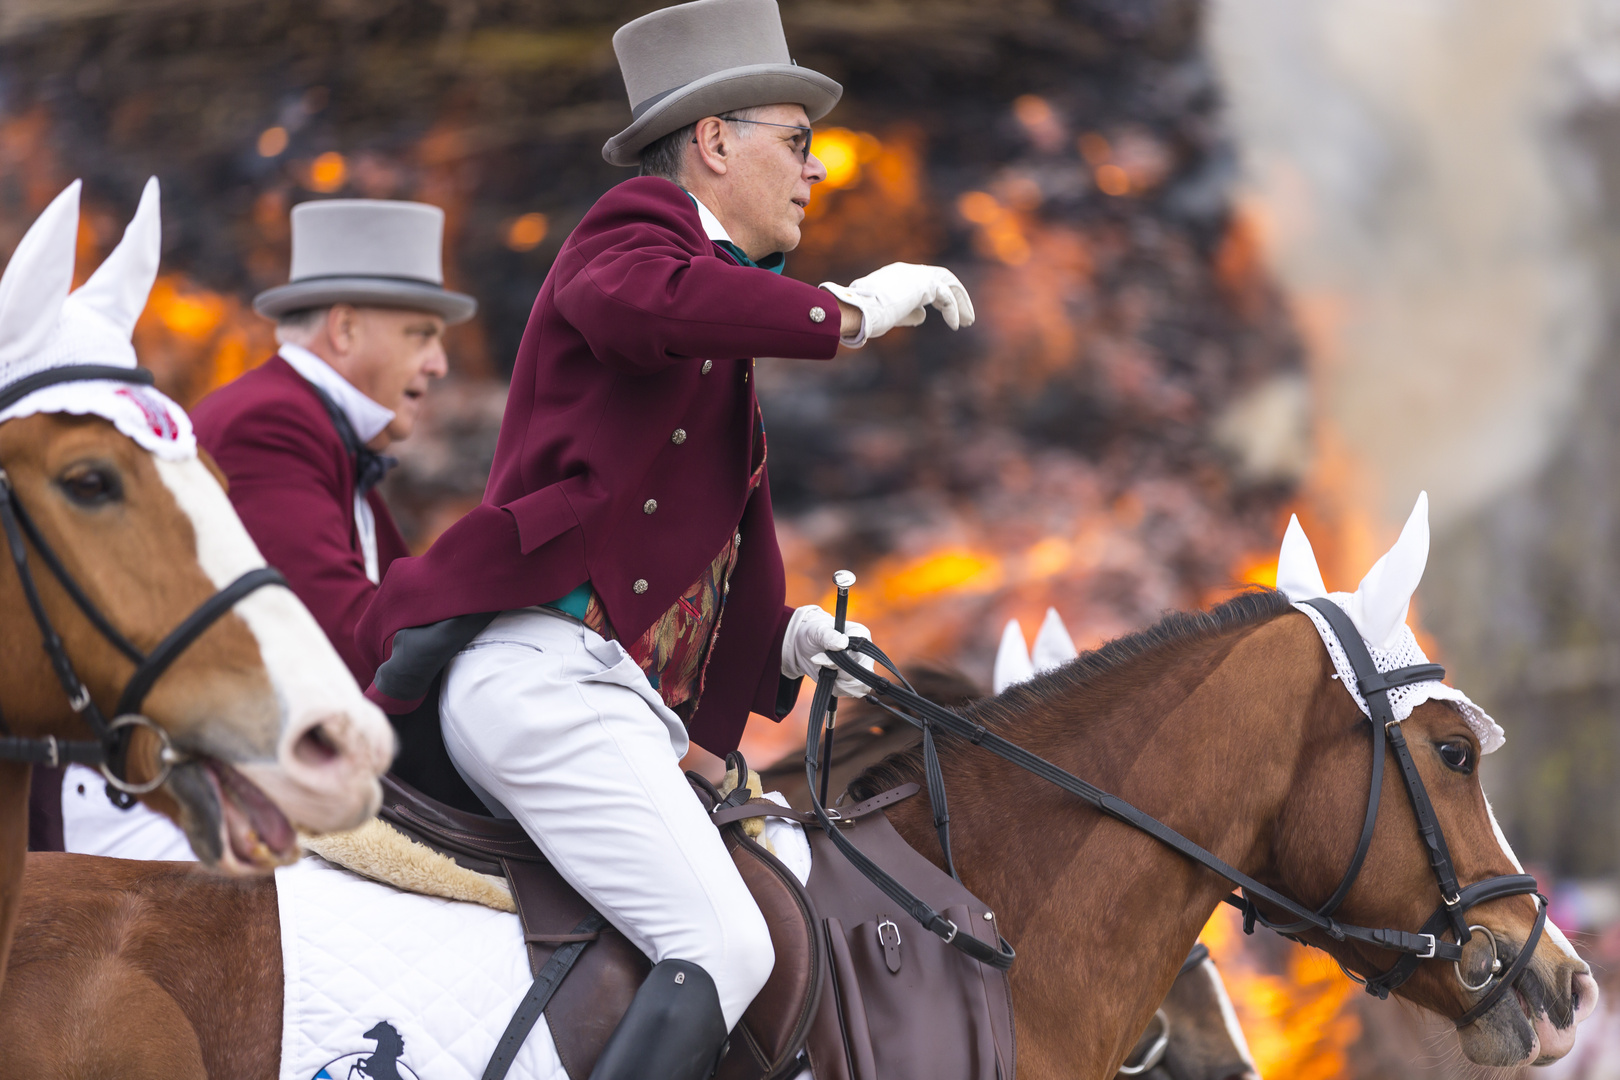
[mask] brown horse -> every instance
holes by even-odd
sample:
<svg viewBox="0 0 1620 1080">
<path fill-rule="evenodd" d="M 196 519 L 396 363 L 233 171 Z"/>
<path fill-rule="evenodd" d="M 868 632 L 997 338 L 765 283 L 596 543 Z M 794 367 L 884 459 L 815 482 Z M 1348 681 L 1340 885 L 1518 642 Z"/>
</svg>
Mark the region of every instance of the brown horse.
<svg viewBox="0 0 1620 1080">
<path fill-rule="evenodd" d="M 1277 592 L 1248 593 L 1206 614 L 1178 615 L 963 712 L 1145 809 L 1248 874 L 1308 903 L 1321 903 L 1336 885 L 1357 843 L 1370 773 L 1367 721 L 1338 681 L 1315 628 Z M 215 880 L 183 866 L 36 854 L 30 859 L 14 977 L 0 996 L 0 1077 L 88 1077 L 109 1066 L 122 1076 L 269 1078 L 277 1073 L 282 993 L 276 900 L 272 885 Z M 1143 834 L 1101 816 L 1066 794 L 967 744 L 946 739 L 940 754 L 952 799 L 955 859 L 969 888 L 996 911 L 999 925 L 1020 952 L 1012 971 L 1021 1076 L 1111 1078 L 1171 987 L 1194 939 L 1230 886 Z M 1476 1063 L 1509 1065 L 1562 1057 L 1597 996 L 1586 967 L 1550 929 L 1510 994 L 1460 1033 L 1463 1051 Z M 1405 720 L 1406 735 L 1464 883 L 1515 871 L 1472 769 L 1480 747 L 1462 715 L 1446 703 L 1428 702 Z M 1437 893 L 1403 789 L 1386 774 L 1383 807 L 1363 870 L 1339 914 L 1349 923 L 1416 929 L 1435 908 Z M 1447 964 L 1429 960 L 1397 993 L 1444 1016 L 1459 1017 L 1474 999 Z M 1513 896 L 1479 905 L 1469 918 L 1490 928 L 1508 962 L 1526 940 L 1535 912 L 1530 896 Z M 910 798 L 888 811 L 900 831 L 917 849 L 939 855 L 926 803 Z M 856 797 L 920 777 L 918 755 L 906 752 L 872 770 L 852 787 Z M 1365 973 L 1388 967 L 1395 955 L 1324 940 L 1318 942 L 1350 969 Z M 140 989 L 121 996 L 106 989 L 123 972 L 139 972 Z"/>
<path fill-rule="evenodd" d="M 112 725 L 133 725 L 120 782 L 150 786 L 145 800 L 180 823 L 202 861 L 233 873 L 264 872 L 297 856 L 296 837 L 287 818 L 316 832 L 351 827 L 375 811 L 394 740 L 385 719 L 362 695 L 307 610 L 269 572 L 225 495 L 222 478 L 201 458 L 179 407 L 144 386 L 129 339 L 158 269 L 161 235 L 157 181 L 153 178 L 123 239 L 83 286 L 70 294 L 79 224 L 79 183 L 60 193 L 25 235 L 0 280 L 0 381 L 8 418 L 0 427 L 0 508 L 8 557 L 0 574 L 0 734 L 8 737 L 0 772 L 0 976 L 4 975 L 23 875 L 30 756 L 55 764 L 60 742 L 98 737 L 105 751 Z"/>
<path fill-rule="evenodd" d="M 148 695 L 143 710 L 188 758 L 145 801 L 179 821 L 202 860 L 232 872 L 264 871 L 296 857 L 296 841 L 287 819 L 316 832 L 351 827 L 373 812 L 380 796 L 376 778 L 390 759 L 393 739 L 384 719 L 363 698 L 307 611 L 285 588 L 267 588 L 250 595 L 183 652 Z M 149 649 L 222 586 L 245 570 L 263 565 L 213 474 L 200 459 L 159 460 L 100 418 L 40 414 L 0 424 L 0 462 L 39 533 L 98 609 L 138 648 Z M 15 570 L 7 559 L 0 573 L 0 702 L 10 735 L 83 740 L 87 734 L 50 667 Z M 110 712 L 134 666 L 99 633 L 30 550 L 43 605 L 94 700 Z M 0 762 L 0 973 L 3 969 L 23 871 L 29 767 Z M 156 741 L 141 731 L 131 748 L 130 778 L 154 777 Z"/>
<path fill-rule="evenodd" d="M 1128 1056 L 1120 1079 L 1136 1076 L 1146 1080 L 1259 1080 L 1248 1047 L 1215 963 L 1206 956 L 1198 962 L 1184 965 L 1157 1013 Z M 857 777 L 892 753 L 912 750 L 921 743 L 917 728 L 872 703 L 870 698 L 844 702 L 838 713 L 829 776 L 829 791 L 842 791 Z M 906 673 L 916 691 L 936 703 L 956 710 L 986 696 L 985 690 L 957 671 L 923 665 Z M 790 754 L 759 771 L 764 790 L 781 792 L 793 806 L 804 810 L 810 806 L 803 751 Z"/>
</svg>

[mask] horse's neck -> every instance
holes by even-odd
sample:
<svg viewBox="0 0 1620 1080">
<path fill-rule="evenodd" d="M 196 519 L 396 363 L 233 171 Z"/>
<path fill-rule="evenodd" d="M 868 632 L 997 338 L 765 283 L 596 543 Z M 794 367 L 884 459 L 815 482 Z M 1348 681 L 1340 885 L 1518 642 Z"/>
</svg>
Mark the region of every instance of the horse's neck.
<svg viewBox="0 0 1620 1080">
<path fill-rule="evenodd" d="M 1018 1009 L 1021 1075 L 1111 1075 L 1151 1017 L 1204 924 L 1230 885 L 1143 833 L 1107 819 L 1072 796 L 976 748 L 951 751 L 944 762 L 951 802 L 953 859 L 966 885 L 996 912 L 998 925 L 1020 952 L 1011 978 Z M 1264 873 L 1269 828 L 1286 797 L 1299 737 L 1290 695 L 1277 694 L 1280 634 L 1274 622 L 1187 650 L 1133 692 L 1122 691 L 1118 672 L 1097 689 L 1033 714 L 1003 732 L 1009 738 L 1148 812 L 1245 871 Z M 890 813 L 905 838 L 937 861 L 939 852 L 926 800 L 913 798 Z"/>
<path fill-rule="evenodd" d="M 27 818 L 30 770 L 26 764 L 0 763 L 0 983 L 3 983 L 21 891 L 26 851 Z"/>
</svg>

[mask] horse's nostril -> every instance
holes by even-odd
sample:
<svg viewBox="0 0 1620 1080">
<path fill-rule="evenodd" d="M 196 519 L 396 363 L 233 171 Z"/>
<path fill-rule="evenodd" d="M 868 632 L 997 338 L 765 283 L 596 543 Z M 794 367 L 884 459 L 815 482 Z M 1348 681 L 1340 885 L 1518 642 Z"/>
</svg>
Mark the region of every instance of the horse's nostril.
<svg viewBox="0 0 1620 1080">
<path fill-rule="evenodd" d="M 315 724 L 305 731 L 294 744 L 293 753 L 297 760 L 304 764 L 315 766 L 327 764 L 341 756 L 339 747 L 321 724 Z"/>
</svg>

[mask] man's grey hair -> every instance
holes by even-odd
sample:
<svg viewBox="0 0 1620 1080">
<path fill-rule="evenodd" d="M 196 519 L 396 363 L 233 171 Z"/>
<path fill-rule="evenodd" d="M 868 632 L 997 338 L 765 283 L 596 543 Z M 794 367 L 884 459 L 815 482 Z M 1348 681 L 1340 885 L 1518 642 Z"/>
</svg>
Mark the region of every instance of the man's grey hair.
<svg viewBox="0 0 1620 1080">
<path fill-rule="evenodd" d="M 320 327 L 325 321 L 332 305 L 308 308 L 285 313 L 277 317 L 275 335 L 278 344 L 304 344 Z"/>
<path fill-rule="evenodd" d="M 686 156 L 686 147 L 690 145 L 695 135 L 696 122 L 657 140 L 640 152 L 640 175 L 661 177 L 683 185 L 683 168 Z M 740 119 L 756 119 L 767 105 L 727 111 L 725 116 Z M 734 128 L 740 138 L 750 138 L 757 127 L 753 124 L 738 124 Z"/>
</svg>

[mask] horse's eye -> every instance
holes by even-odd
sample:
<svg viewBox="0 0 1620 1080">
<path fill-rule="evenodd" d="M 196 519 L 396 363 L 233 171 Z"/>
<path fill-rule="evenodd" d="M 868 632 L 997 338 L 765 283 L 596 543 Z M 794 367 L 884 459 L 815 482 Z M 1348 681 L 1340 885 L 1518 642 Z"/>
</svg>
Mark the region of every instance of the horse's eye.
<svg viewBox="0 0 1620 1080">
<path fill-rule="evenodd" d="M 84 465 L 72 468 L 58 479 L 58 485 L 70 500 L 82 506 L 94 507 L 121 499 L 123 495 L 122 481 L 116 470 L 106 465 Z"/>
<path fill-rule="evenodd" d="M 1471 745 L 1465 742 L 1455 741 L 1439 744 L 1437 748 L 1442 760 L 1448 768 L 1466 775 L 1473 771 L 1473 753 Z"/>
</svg>

